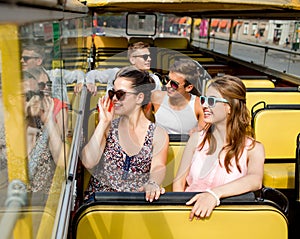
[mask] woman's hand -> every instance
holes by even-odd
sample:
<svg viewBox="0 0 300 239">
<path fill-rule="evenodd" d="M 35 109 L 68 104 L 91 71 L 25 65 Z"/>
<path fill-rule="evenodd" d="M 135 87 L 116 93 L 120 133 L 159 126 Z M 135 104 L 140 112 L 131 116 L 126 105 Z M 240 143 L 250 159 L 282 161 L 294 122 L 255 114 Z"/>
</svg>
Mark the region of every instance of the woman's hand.
<svg viewBox="0 0 300 239">
<path fill-rule="evenodd" d="M 139 187 L 139 191 L 144 191 L 146 193 L 145 197 L 146 201 L 152 202 L 154 200 L 158 200 L 160 196 L 160 195 L 165 193 L 165 189 L 160 187 L 156 182 L 149 180 L 148 182 L 144 184 L 140 189 Z"/>
<path fill-rule="evenodd" d="M 211 193 L 207 192 L 203 192 L 198 194 L 197 194 L 185 204 L 187 205 L 191 205 L 194 203 L 195 203 L 191 211 L 189 218 L 191 220 L 193 220 L 194 217 L 196 217 L 196 219 L 205 218 L 210 216 L 214 208 L 219 205 L 219 200 L 216 199 Z"/>
<path fill-rule="evenodd" d="M 97 107 L 98 109 L 99 114 L 98 121 L 99 119 L 99 124 L 104 124 L 106 127 L 109 123 L 110 124 L 114 117 L 114 106 L 112 100 L 108 97 L 103 97 L 99 98 Z"/>
<path fill-rule="evenodd" d="M 48 123 L 50 121 L 48 120 L 53 120 L 54 103 L 53 99 L 49 96 L 44 96 L 43 101 L 42 99 L 43 111 L 41 115 L 41 119 L 44 124 Z"/>
</svg>

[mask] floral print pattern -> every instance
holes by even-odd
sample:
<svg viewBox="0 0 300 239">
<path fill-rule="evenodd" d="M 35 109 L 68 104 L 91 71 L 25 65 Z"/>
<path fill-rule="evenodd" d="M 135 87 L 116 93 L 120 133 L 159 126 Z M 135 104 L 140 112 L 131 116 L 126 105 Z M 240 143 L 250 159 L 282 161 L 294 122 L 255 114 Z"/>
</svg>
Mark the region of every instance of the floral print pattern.
<svg viewBox="0 0 300 239">
<path fill-rule="evenodd" d="M 96 191 L 129 192 L 135 192 L 148 181 L 149 177 L 153 152 L 153 135 L 155 127 L 155 123 L 150 123 L 147 132 L 144 143 L 139 153 L 133 156 L 128 156 L 119 144 L 118 129 L 120 118 L 113 120 L 106 142 L 106 145 L 101 159 L 98 165 L 94 169 L 87 190 L 85 199 L 89 199 Z"/>
</svg>

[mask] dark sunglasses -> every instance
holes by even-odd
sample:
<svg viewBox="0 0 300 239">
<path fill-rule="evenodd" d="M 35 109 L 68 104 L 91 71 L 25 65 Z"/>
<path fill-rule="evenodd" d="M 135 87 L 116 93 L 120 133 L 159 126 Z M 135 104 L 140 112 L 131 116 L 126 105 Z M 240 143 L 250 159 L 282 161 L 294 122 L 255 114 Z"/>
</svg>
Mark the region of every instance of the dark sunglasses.
<svg viewBox="0 0 300 239">
<path fill-rule="evenodd" d="M 142 57 L 145 61 L 149 58 L 148 57 L 150 58 L 150 54 L 144 54 L 142 55 L 135 55 L 132 57 Z"/>
<path fill-rule="evenodd" d="M 42 100 L 44 96 L 45 96 L 43 91 L 29 91 L 25 93 L 26 102 L 30 101 L 30 99 L 34 96 L 40 96 L 40 97 Z"/>
<path fill-rule="evenodd" d="M 52 82 L 48 80 L 45 84 L 45 82 L 39 82 L 38 85 L 40 90 L 44 90 L 46 87 L 46 85 L 48 89 L 49 87 L 51 90 L 52 84 Z"/>
<path fill-rule="evenodd" d="M 22 56 L 21 59 L 22 59 L 26 62 L 30 59 L 36 59 L 41 57 L 27 56 Z"/>
<path fill-rule="evenodd" d="M 222 98 L 210 97 L 200 96 L 200 101 L 201 105 L 204 105 L 205 103 L 210 107 L 215 107 L 216 103 L 219 102 L 228 103 L 228 101 L 226 99 Z"/>
<path fill-rule="evenodd" d="M 111 100 L 113 99 L 114 95 L 116 95 L 116 97 L 119 101 L 123 101 L 124 100 L 127 93 L 130 94 L 139 94 L 136 92 L 127 92 L 123 90 L 118 90 L 116 91 L 112 89 L 113 90 L 109 90 L 108 93 L 108 95 Z"/>
<path fill-rule="evenodd" d="M 171 89 L 172 87 L 175 91 L 176 90 L 179 88 L 179 83 L 175 81 L 170 79 L 169 76 L 165 76 L 162 80 L 162 84 L 165 85 L 166 85 L 170 82 Z"/>
</svg>

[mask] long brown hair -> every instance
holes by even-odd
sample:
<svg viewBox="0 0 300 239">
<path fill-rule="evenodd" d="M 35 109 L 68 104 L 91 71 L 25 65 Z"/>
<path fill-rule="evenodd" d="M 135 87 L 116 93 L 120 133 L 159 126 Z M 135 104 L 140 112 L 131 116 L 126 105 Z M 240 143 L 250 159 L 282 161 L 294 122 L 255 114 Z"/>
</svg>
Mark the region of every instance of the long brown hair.
<svg viewBox="0 0 300 239">
<path fill-rule="evenodd" d="M 224 164 L 227 172 L 230 173 L 231 159 L 234 158 L 239 171 L 241 172 L 239 161 L 244 149 L 247 137 L 253 138 L 254 136 L 252 128 L 250 123 L 251 119 L 249 111 L 246 106 L 246 88 L 242 81 L 237 77 L 232 76 L 228 75 L 223 76 L 215 78 L 208 83 L 208 87 L 212 87 L 219 91 L 223 98 L 227 100 L 231 108 L 230 113 L 227 117 L 226 130 L 226 145 L 222 149 L 219 154 L 224 150 L 226 152 L 225 157 Z M 215 138 L 212 133 L 213 131 L 214 125 L 207 125 L 206 130 L 207 132 L 203 140 L 199 145 L 199 149 L 202 149 L 207 139 L 209 145 L 209 149 L 208 154 L 214 153 L 217 147 Z M 253 148 L 256 141 L 253 139 L 250 147 Z"/>
</svg>

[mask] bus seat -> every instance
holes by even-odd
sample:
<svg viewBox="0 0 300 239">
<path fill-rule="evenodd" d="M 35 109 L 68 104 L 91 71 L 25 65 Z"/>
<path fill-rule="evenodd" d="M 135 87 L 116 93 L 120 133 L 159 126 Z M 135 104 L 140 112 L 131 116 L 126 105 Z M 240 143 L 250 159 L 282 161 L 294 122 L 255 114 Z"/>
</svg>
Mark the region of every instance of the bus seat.
<svg viewBox="0 0 300 239">
<path fill-rule="evenodd" d="M 255 111 L 255 108 L 252 107 L 259 102 L 264 102 L 267 104 L 299 104 L 300 100 L 300 93 L 297 88 L 286 88 L 288 89 L 280 88 L 273 88 L 267 89 L 269 88 L 262 89 L 261 87 L 260 89 L 256 88 L 248 88 L 246 94 L 246 102 L 247 108 L 251 111 Z"/>
<path fill-rule="evenodd" d="M 108 239 L 120 238 L 124 239 L 155 238 L 168 238 L 177 239 L 188 238 L 192 239 L 201 237 L 206 238 L 217 239 L 221 238 L 226 239 L 232 239 L 232 230 L 227 230 L 233 225 L 237 225 L 234 232 L 244 239 L 263 239 L 267 238 L 278 239 L 288 239 L 288 225 L 286 217 L 282 211 L 274 206 L 278 204 L 263 199 L 255 202 L 255 198 L 243 199 L 230 201 L 230 198 L 221 200 L 221 205 L 213 210 L 212 214 L 209 218 L 198 220 L 188 221 L 191 206 L 186 206 L 185 202 L 192 197 L 195 193 L 167 193 L 161 196 L 159 200 L 151 203 L 146 202 L 144 198 L 144 193 L 96 193 L 94 202 L 81 206 L 77 211 L 72 222 L 72 231 L 75 238 L 95 238 L 99 239 L 103 238 Z"/>
<path fill-rule="evenodd" d="M 170 142 L 169 144 L 167 160 L 166 175 L 164 180 L 162 184 L 162 188 L 163 186 L 167 192 L 171 192 L 172 190 L 172 185 L 180 164 L 183 153 L 186 143 L 187 142 Z"/>
<path fill-rule="evenodd" d="M 295 174 L 295 164 L 293 163 L 267 163 L 265 164 L 264 165 L 264 173 L 263 184 L 269 187 L 281 189 L 291 189 L 295 188 L 295 184 L 294 180 Z"/>
<path fill-rule="evenodd" d="M 242 79 L 242 82 L 245 84 L 246 88 L 273 88 L 275 87 L 274 83 L 270 80 L 266 79 Z"/>
<path fill-rule="evenodd" d="M 233 75 L 233 69 L 227 65 L 225 64 L 216 63 L 212 62 L 208 62 L 210 63 L 201 63 L 201 64 L 208 73 L 213 77 L 220 75 L 229 74 L 229 75 Z"/>
<path fill-rule="evenodd" d="M 86 46 L 85 47 L 89 50 L 92 48 L 93 44 L 93 40 L 92 36 L 87 36 L 86 39 Z"/>
<path fill-rule="evenodd" d="M 112 68 L 117 67 L 121 68 L 127 66 L 131 65 L 130 64 L 128 60 L 126 59 L 127 60 L 122 61 L 124 60 L 118 61 L 108 61 L 110 60 L 102 61 L 99 62 L 98 60 L 96 63 L 96 67 L 99 68 Z"/>
<path fill-rule="evenodd" d="M 128 47 L 128 39 L 125 37 L 117 37 L 99 36 L 95 36 L 94 39 L 94 44 L 97 50 L 99 48 L 105 49 L 103 48 L 120 48 L 127 49 Z"/>
<path fill-rule="evenodd" d="M 189 47 L 189 43 L 187 39 L 185 38 L 159 38 L 159 37 L 154 39 L 154 46 L 157 47 L 161 48 L 176 49 L 188 49 Z"/>
<path fill-rule="evenodd" d="M 300 199 L 300 133 L 299 131 L 296 142 L 297 146 L 296 151 L 296 171 L 295 180 L 296 196 L 296 200 L 299 207 Z"/>
<path fill-rule="evenodd" d="M 15 230 L 13 236 L 15 238 L 34 238 L 32 237 L 38 238 L 37 235 L 46 237 L 51 235 L 54 223 L 55 223 L 55 217 L 56 215 L 55 210 L 42 206 L 27 206 L 22 208 L 18 211 L 14 211 L 17 209 L 11 209 L 7 210 L 7 208 L 0 208 L 0 222 L 2 222 L 2 218 L 8 213 L 10 214 L 13 219 L 13 213 L 17 214 L 16 218 L 18 218 L 16 224 L 22 228 L 26 228 L 28 230 Z M 45 224 L 41 224 L 42 219 L 47 221 L 47 227 L 45 227 Z M 31 229 L 29 225 L 32 225 Z"/>
<path fill-rule="evenodd" d="M 264 173 L 264 185 L 271 187 L 289 189 L 293 189 L 295 180 L 295 156 L 296 148 L 295 141 L 300 130 L 299 121 L 300 123 L 300 108 L 290 109 L 282 109 L 283 105 L 270 105 L 273 107 L 256 110 L 252 116 L 252 125 L 257 140 L 263 144 L 265 148 L 265 153 L 266 159 Z"/>
<path fill-rule="evenodd" d="M 132 44 L 138 42 L 142 42 L 147 43 L 151 46 L 155 45 L 154 44 L 154 42 L 153 38 L 147 37 L 130 37 L 129 40 L 129 44 Z"/>
</svg>

